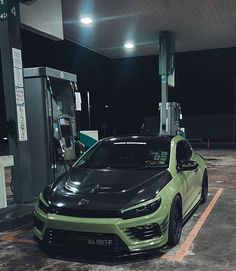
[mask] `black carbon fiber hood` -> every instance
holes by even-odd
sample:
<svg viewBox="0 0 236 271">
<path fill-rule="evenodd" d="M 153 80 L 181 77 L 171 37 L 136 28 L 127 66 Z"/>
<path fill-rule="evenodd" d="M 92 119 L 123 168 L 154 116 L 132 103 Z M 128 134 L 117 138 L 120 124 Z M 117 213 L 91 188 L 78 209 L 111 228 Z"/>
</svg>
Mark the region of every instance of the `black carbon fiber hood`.
<svg viewBox="0 0 236 271">
<path fill-rule="evenodd" d="M 158 169 L 144 169 L 140 170 L 128 169 L 96 169 L 72 168 L 68 174 L 62 175 L 53 186 L 52 192 L 49 199 L 51 203 L 51 208 L 60 212 L 60 210 L 68 210 L 107 211 L 118 212 L 124 208 L 128 208 L 139 203 L 153 198 L 172 178 L 168 170 L 162 168 Z"/>
</svg>

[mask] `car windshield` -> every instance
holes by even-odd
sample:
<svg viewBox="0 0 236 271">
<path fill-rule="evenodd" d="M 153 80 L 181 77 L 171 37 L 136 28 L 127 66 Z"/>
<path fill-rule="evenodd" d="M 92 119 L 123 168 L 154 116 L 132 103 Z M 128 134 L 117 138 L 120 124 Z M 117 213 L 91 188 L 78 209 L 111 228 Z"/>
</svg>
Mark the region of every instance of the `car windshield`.
<svg viewBox="0 0 236 271">
<path fill-rule="evenodd" d="M 102 141 L 98 143 L 82 156 L 75 165 L 76 167 L 97 168 L 125 168 L 140 169 L 162 167 L 168 167 L 169 161 L 170 143 L 166 141 L 149 140 L 133 141 L 110 141 Z"/>
</svg>

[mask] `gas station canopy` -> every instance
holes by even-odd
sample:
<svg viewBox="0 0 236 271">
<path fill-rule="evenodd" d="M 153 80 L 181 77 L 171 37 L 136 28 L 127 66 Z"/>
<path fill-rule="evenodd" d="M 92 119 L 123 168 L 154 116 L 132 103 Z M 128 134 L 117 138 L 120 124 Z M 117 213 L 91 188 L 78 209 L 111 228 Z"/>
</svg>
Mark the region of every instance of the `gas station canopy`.
<svg viewBox="0 0 236 271">
<path fill-rule="evenodd" d="M 167 30 L 174 34 L 176 46 L 176 52 L 182 52 L 231 47 L 236 45 L 236 0 L 108 0 L 20 0 L 21 24 L 38 33 L 57 40 L 61 40 L 66 39 L 81 45 L 110 58 L 119 58 L 131 56 L 137 56 L 154 55 L 158 54 L 158 32 Z M 128 42 L 134 44 L 135 48 L 132 50 L 124 50 L 124 44 Z M 84 25 L 81 21 L 81 18 L 87 20 Z"/>
<path fill-rule="evenodd" d="M 111 0 L 107 1 L 101 0 L 62 0 L 62 10 L 64 26 L 64 34 L 65 38 L 86 47 L 110 58 L 120 58 L 130 56 L 136 56 L 153 55 L 158 54 L 158 31 L 167 30 L 174 33 L 176 42 L 176 52 L 183 52 L 219 48 L 234 47 L 236 44 L 236 0 L 128 0 Z M 134 42 L 135 49 L 131 51 L 124 50 L 123 45 L 128 41 Z M 86 16 L 92 18 L 94 22 L 90 25 L 82 25 L 80 19 Z"/>
</svg>

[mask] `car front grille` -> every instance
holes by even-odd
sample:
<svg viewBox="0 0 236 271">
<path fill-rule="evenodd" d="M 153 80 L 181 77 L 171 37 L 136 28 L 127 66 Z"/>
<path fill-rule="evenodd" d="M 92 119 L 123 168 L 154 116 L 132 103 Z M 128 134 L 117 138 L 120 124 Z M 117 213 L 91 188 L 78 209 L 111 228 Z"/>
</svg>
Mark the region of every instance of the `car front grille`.
<svg viewBox="0 0 236 271">
<path fill-rule="evenodd" d="M 115 234 L 101 233 L 84 232 L 78 231 L 72 231 L 53 229 L 47 229 L 45 233 L 43 242 L 47 247 L 56 249 L 76 252 L 83 253 L 97 253 L 101 254 L 105 253 L 110 254 L 110 253 L 115 254 L 125 253 L 128 252 L 128 248 L 124 242 Z"/>
<path fill-rule="evenodd" d="M 162 234 L 159 224 L 155 223 L 151 223 L 153 224 L 148 224 L 140 226 L 126 228 L 125 227 L 124 232 L 130 239 L 134 240 L 137 240 L 142 241 L 156 238 L 160 237 Z"/>
</svg>

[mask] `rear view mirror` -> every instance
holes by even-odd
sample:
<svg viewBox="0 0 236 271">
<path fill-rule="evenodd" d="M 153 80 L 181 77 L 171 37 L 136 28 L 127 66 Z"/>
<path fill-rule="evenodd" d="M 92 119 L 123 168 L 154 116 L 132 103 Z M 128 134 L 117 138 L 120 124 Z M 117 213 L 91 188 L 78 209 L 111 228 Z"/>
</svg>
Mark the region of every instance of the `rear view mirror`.
<svg viewBox="0 0 236 271">
<path fill-rule="evenodd" d="M 188 171 L 195 170 L 197 169 L 199 164 L 195 161 L 187 161 L 183 163 L 184 164 L 177 165 L 177 171 L 179 172 Z"/>
</svg>

